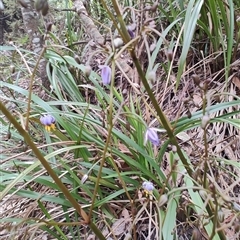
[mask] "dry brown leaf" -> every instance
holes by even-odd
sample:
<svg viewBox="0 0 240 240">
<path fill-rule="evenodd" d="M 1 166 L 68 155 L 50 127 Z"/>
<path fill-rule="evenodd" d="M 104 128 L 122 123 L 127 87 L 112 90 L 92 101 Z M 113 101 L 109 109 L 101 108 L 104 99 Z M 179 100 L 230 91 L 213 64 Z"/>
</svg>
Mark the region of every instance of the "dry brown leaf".
<svg viewBox="0 0 240 240">
<path fill-rule="evenodd" d="M 186 142 L 190 140 L 191 138 L 188 134 L 184 132 L 179 132 L 181 133 L 176 134 L 177 138 L 178 138 L 184 142 Z"/>
<path fill-rule="evenodd" d="M 232 147 L 228 147 L 224 148 L 225 153 L 228 158 L 232 160 L 237 160 L 235 155 L 232 149 L 230 148 Z"/>
<path fill-rule="evenodd" d="M 125 219 L 129 220 L 130 219 L 130 215 L 128 210 L 125 208 L 124 210 L 123 208 L 123 212 L 122 210 L 121 216 Z"/>
<path fill-rule="evenodd" d="M 115 236 L 119 236 L 123 234 L 126 230 L 126 220 L 123 218 L 118 219 L 115 223 L 114 221 L 114 224 L 112 226 L 112 232 Z"/>
<path fill-rule="evenodd" d="M 116 237 L 117 235 L 117 237 L 122 235 L 127 232 L 129 227 L 129 223 L 131 220 L 129 212 L 126 208 L 124 208 L 121 214 L 121 218 L 117 220 L 113 223 L 112 228 L 112 232 Z"/>
<path fill-rule="evenodd" d="M 202 105 L 202 97 L 201 96 L 197 94 L 193 94 L 193 101 L 195 106 L 199 106 L 198 107 Z"/>
<path fill-rule="evenodd" d="M 120 143 L 118 145 L 119 150 L 124 153 L 127 154 L 131 155 L 131 152 L 130 151 L 124 144 Z"/>
<path fill-rule="evenodd" d="M 235 76 L 232 78 L 232 82 L 236 87 L 240 89 L 240 79 L 236 76 Z"/>
</svg>

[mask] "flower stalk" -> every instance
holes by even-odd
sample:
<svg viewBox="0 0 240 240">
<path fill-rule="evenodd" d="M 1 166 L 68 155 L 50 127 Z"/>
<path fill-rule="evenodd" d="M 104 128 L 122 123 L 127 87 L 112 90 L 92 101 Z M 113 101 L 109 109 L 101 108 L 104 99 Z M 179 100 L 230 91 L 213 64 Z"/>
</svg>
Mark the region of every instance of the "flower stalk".
<svg viewBox="0 0 240 240">
<path fill-rule="evenodd" d="M 22 127 L 12 115 L 6 108 L 2 102 L 0 102 L 0 108 L 3 113 L 23 137 L 26 143 L 27 143 L 34 153 L 48 173 L 59 187 L 63 193 L 78 213 L 83 219 L 82 225 L 83 224 L 87 224 L 100 240 L 105 240 L 105 238 L 102 234 L 101 232 L 96 226 L 90 219 L 86 212 L 83 210 L 81 206 L 76 200 L 70 193 L 63 183 L 61 181 L 44 157 L 41 153 L 40 151 L 32 141 L 29 135 Z"/>
<path fill-rule="evenodd" d="M 176 137 L 174 133 L 173 128 L 165 115 L 159 105 L 149 85 L 136 54 L 134 48 L 129 48 L 129 52 L 133 62 L 136 68 L 140 78 L 151 101 L 155 109 L 163 127 L 164 127 L 171 143 L 176 146 L 176 151 L 189 176 L 193 178 L 193 171 L 190 165 L 184 155 L 179 145 Z M 126 45 L 131 39 L 128 32 L 117 2 L 116 0 L 112 0 L 113 7 L 116 13 L 118 21 L 119 26 L 120 24 L 120 29 L 119 33 L 123 40 Z M 221 240 L 225 240 L 226 238 L 222 230 L 217 233 Z M 213 211 L 209 205 L 206 206 L 209 216 L 213 216 Z M 104 1 L 102 0 L 102 2 L 106 2 Z"/>
</svg>

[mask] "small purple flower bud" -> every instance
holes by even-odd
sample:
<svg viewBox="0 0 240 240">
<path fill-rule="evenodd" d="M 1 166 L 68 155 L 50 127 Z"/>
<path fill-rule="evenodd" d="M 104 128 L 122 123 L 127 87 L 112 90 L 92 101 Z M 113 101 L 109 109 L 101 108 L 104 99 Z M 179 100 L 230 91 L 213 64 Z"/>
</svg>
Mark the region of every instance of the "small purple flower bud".
<svg viewBox="0 0 240 240">
<path fill-rule="evenodd" d="M 111 68 L 109 66 L 105 65 L 101 65 L 97 66 L 101 69 L 101 76 L 103 84 L 104 85 L 109 85 L 111 81 Z"/>
<path fill-rule="evenodd" d="M 56 122 L 55 118 L 51 115 L 48 114 L 40 117 L 40 122 L 44 125 L 46 130 L 48 131 L 55 130 L 55 122 Z"/>
<path fill-rule="evenodd" d="M 152 192 L 154 189 L 153 183 L 148 181 L 144 181 L 142 184 L 142 189 L 143 187 L 144 191 L 148 192 Z"/>
<path fill-rule="evenodd" d="M 127 30 L 129 34 L 129 35 L 131 38 L 132 40 L 135 36 L 135 35 L 133 31 L 129 28 L 127 28 Z"/>
<path fill-rule="evenodd" d="M 159 146 L 160 142 L 160 141 L 157 134 L 156 130 L 153 128 L 148 128 L 145 134 L 145 143 L 146 145 L 146 141 L 149 140 L 153 145 L 158 146 Z"/>
</svg>

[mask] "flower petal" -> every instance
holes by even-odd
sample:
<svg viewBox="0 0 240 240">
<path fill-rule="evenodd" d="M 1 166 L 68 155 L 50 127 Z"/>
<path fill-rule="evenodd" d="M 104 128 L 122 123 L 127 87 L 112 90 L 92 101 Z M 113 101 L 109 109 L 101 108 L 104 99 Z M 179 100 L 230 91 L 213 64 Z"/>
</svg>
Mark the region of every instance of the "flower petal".
<svg viewBox="0 0 240 240">
<path fill-rule="evenodd" d="M 132 40 L 135 36 L 134 35 L 134 32 L 129 28 L 127 28 L 127 30 Z"/>
<path fill-rule="evenodd" d="M 154 189 L 153 183 L 149 181 L 144 181 L 142 185 L 142 187 L 145 191 L 150 192 L 152 192 Z"/>
<path fill-rule="evenodd" d="M 46 114 L 48 115 L 41 116 L 40 121 L 43 125 L 49 125 L 50 127 L 50 125 L 55 123 L 55 119 L 52 115 Z"/>
<path fill-rule="evenodd" d="M 148 140 L 153 144 L 153 145 L 158 146 L 160 145 L 160 141 L 157 134 L 156 130 L 153 128 L 148 128 L 145 135 L 145 141 Z"/>
<path fill-rule="evenodd" d="M 109 85 L 111 81 L 111 68 L 109 66 L 105 65 L 99 65 L 99 67 L 101 70 L 101 76 L 103 84 L 104 85 Z"/>
</svg>

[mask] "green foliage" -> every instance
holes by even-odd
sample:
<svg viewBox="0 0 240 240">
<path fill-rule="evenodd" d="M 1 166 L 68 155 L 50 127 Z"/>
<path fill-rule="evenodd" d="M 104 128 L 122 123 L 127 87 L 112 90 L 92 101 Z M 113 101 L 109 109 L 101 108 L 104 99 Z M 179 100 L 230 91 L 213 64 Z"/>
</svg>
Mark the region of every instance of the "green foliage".
<svg viewBox="0 0 240 240">
<path fill-rule="evenodd" d="M 122 15 L 116 0 L 106 1 L 100 3 L 91 0 L 91 16 L 108 27 L 110 23 L 102 22 L 111 19 L 111 28 L 118 29 L 118 34 L 124 41 L 123 48 L 111 50 L 98 46 L 109 63 L 112 70 L 111 83 L 108 87 L 101 84 L 101 78 L 96 62 L 90 75 L 86 74 L 87 66 L 76 62 L 75 51 L 83 48 L 74 46 L 78 39 L 72 24 L 75 13 L 67 12 L 64 16 L 66 29 L 65 36 L 50 32 L 46 48 L 47 72 L 52 88 L 48 93 L 52 98 L 47 102 L 32 91 L 31 99 L 27 99 L 30 91 L 18 86 L 18 80 L 0 81 L 0 87 L 9 91 L 1 96 L 1 135 L 9 137 L 8 142 L 1 138 L 2 162 L 0 173 L 0 200 L 4 205 L 12 195 L 35 201 L 39 215 L 22 218 L 21 216 L 7 217 L 0 219 L 0 224 L 15 223 L 13 235 L 26 225 L 35 230 L 40 230 L 57 239 L 81 239 L 82 231 L 94 232 L 100 239 L 104 239 L 102 223 L 111 229 L 114 222 L 125 208 L 130 214 L 129 231 L 136 240 L 136 227 L 140 222 L 147 223 L 148 236 L 157 236 L 161 239 L 180 239 L 179 222 L 204 230 L 209 239 L 226 239 L 226 231 L 216 215 L 220 209 L 231 210 L 236 219 L 240 215 L 229 203 L 229 192 L 224 192 L 215 171 L 219 171 L 238 183 L 239 161 L 231 161 L 212 150 L 212 139 L 216 138 L 214 129 L 222 123 L 227 128 L 239 131 L 239 97 L 231 93 L 212 91 L 210 83 L 206 81 L 194 84 L 195 90 L 201 97 L 202 105 L 190 115 L 178 114 L 170 121 L 164 104 L 158 98 L 157 84 L 165 83 L 170 85 L 170 76 L 175 75 L 175 82 L 171 85 L 176 93 L 180 92 L 188 71 L 187 66 L 198 69 L 198 65 L 190 65 L 186 60 L 191 49 L 201 52 L 201 38 L 207 37 L 202 52 L 204 58 L 216 54 L 221 49 L 220 58 L 213 62 L 212 72 L 222 59 L 226 85 L 228 81 L 235 41 L 234 30 L 235 14 L 237 3 L 229 0 L 227 5 L 221 1 L 165 1 L 157 6 L 157 15 L 149 11 L 162 28 L 139 21 L 138 38 L 131 41 L 127 29 L 130 17 L 127 9 Z M 116 74 L 125 75 L 120 69 L 116 68 L 120 53 L 128 52 L 140 80 L 139 87 L 127 94 L 117 85 Z M 145 143 L 145 133 L 148 126 L 157 128 L 162 143 L 160 147 L 153 146 L 149 141 Z M 45 114 L 51 114 L 56 120 L 56 130 L 48 133 L 38 120 Z M 145 196 L 141 185 L 145 181 L 153 182 L 155 188 L 153 192 Z M 151 70 L 161 71 L 163 78 L 157 76 L 155 82 L 149 82 L 146 77 Z M 123 1 L 131 9 L 142 5 L 142 1 Z M 3 100 L 17 104 L 13 113 L 5 108 Z M 20 53 L 30 62 L 33 55 L 24 49 L 19 49 Z M 13 61 L 19 73 L 26 74 L 26 66 L 22 67 Z M 185 147 L 185 143 L 190 145 L 190 150 L 200 152 L 192 156 Z M 203 132 L 203 138 L 194 140 L 194 133 Z M 145 58 L 138 54 L 139 46 L 145 49 Z M 224 96 L 223 101 L 218 103 L 211 99 Z M 209 117 L 209 122 L 203 127 L 203 116 Z M 25 238 L 34 239 L 34 234 L 26 232 Z M 16 143 L 22 141 L 22 149 L 15 149 Z M 163 52 L 165 60 L 160 62 L 159 52 Z M 65 1 L 66 8 L 72 7 L 71 2 Z M 14 51 L 14 47 L 2 47 L 8 51 Z M 27 106 L 30 101 L 31 107 L 28 113 Z M 150 51 L 153 40 L 155 48 Z M 60 46 L 64 41 L 68 47 Z M 185 219 L 180 221 L 181 212 Z M 168 199 L 162 203 L 163 196 Z M 25 122 L 29 122 L 27 130 Z M 21 95 L 21 100 L 16 99 Z"/>
</svg>

